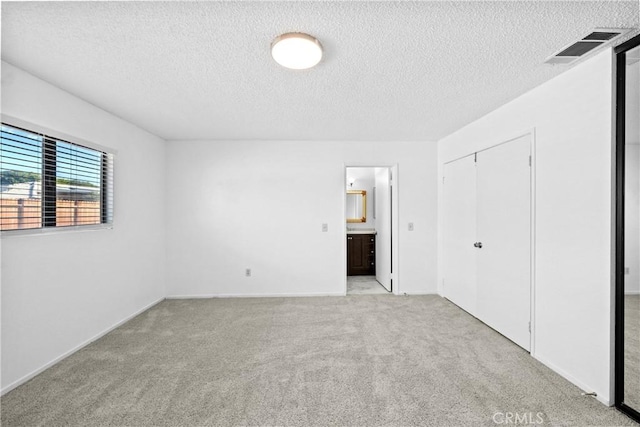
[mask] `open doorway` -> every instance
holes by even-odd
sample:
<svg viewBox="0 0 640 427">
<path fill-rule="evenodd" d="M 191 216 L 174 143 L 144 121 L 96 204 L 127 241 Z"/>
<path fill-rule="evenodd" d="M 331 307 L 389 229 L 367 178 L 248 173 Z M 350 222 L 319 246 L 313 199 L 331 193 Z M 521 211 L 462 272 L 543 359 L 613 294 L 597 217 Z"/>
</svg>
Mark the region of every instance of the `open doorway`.
<svg viewBox="0 0 640 427">
<path fill-rule="evenodd" d="M 347 295 L 365 294 L 389 294 L 393 291 L 392 232 L 393 211 L 392 206 L 392 170 L 388 167 L 346 167 L 346 202 L 345 217 L 347 226 L 346 249 Z"/>
</svg>

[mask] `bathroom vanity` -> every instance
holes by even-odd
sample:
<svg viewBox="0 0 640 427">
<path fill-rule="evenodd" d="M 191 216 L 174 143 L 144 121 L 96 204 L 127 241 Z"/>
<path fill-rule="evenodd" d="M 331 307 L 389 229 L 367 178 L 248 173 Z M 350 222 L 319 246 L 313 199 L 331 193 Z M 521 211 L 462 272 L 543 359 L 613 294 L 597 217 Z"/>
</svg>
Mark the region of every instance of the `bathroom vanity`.
<svg viewBox="0 0 640 427">
<path fill-rule="evenodd" d="M 375 258 L 376 236 L 375 231 L 347 231 L 347 276 L 364 275 L 376 275 L 375 264 Z"/>
</svg>

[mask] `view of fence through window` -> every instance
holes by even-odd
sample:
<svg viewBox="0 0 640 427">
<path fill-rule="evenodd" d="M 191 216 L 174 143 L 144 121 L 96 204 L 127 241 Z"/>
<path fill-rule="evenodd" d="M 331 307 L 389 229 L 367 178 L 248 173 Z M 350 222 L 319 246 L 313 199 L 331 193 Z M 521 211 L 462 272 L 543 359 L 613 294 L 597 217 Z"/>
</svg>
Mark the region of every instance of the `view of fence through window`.
<svg viewBox="0 0 640 427">
<path fill-rule="evenodd" d="M 0 148 L 0 230 L 27 229 L 54 226 L 58 227 L 79 225 L 98 224 L 102 223 L 102 199 L 103 159 L 104 153 L 3 124 L 1 129 Z"/>
<path fill-rule="evenodd" d="M 100 201 L 101 185 L 102 153 L 64 142 L 56 141 L 56 226 L 90 224 L 99 224 L 101 220 L 101 205 Z"/>
</svg>

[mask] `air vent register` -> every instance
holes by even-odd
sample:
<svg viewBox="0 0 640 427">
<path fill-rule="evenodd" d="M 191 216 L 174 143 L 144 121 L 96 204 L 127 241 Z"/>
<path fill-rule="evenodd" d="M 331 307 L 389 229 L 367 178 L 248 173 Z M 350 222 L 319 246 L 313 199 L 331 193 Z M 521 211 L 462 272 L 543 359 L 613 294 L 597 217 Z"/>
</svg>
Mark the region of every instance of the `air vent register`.
<svg viewBox="0 0 640 427">
<path fill-rule="evenodd" d="M 545 60 L 545 63 L 552 64 L 569 64 L 579 59 L 588 53 L 593 51 L 598 48 L 607 44 L 628 31 L 627 29 L 597 29 L 592 32 L 578 41 L 570 45 L 565 47 Z"/>
</svg>

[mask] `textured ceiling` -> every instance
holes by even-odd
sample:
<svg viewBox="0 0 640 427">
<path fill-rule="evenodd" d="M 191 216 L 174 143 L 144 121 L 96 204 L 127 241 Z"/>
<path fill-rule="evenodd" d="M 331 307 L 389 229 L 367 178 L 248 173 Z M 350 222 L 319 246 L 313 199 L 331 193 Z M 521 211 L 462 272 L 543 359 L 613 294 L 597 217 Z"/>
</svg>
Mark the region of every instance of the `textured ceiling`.
<svg viewBox="0 0 640 427">
<path fill-rule="evenodd" d="M 543 64 L 546 57 L 598 27 L 639 28 L 639 1 L 615 1 L 397 2 L 2 2 L 2 59 L 143 128 L 166 139 L 432 140 L 437 140 L 567 69 Z M 278 34 L 293 31 L 307 32 L 321 40 L 326 54 L 317 68 L 304 71 L 283 70 L 270 58 L 269 45 Z"/>
</svg>

